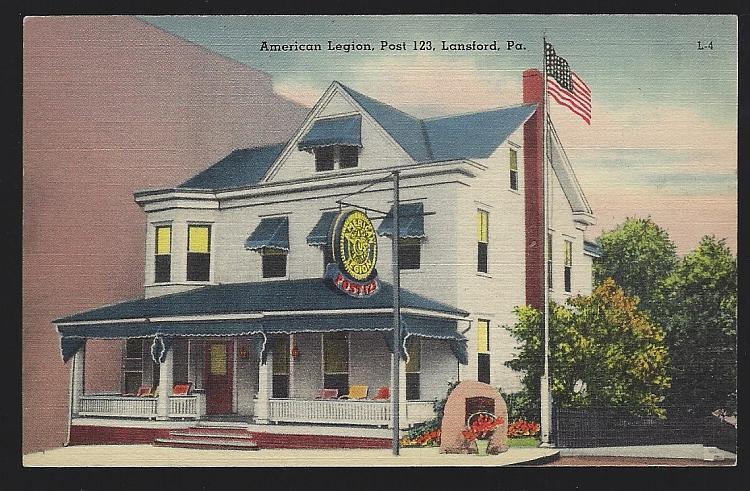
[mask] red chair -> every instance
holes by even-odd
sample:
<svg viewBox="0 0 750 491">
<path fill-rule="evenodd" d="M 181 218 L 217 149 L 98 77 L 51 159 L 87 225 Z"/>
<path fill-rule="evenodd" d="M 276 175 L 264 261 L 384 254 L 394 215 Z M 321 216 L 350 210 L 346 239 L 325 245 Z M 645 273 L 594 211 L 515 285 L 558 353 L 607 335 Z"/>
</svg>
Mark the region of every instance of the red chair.
<svg viewBox="0 0 750 491">
<path fill-rule="evenodd" d="M 336 399 L 338 396 L 338 389 L 325 389 L 325 388 L 320 390 L 319 395 L 314 399 Z"/>
<path fill-rule="evenodd" d="M 182 384 L 174 384 L 172 394 L 174 396 L 186 396 L 190 393 L 192 386 L 192 382 Z"/>
<path fill-rule="evenodd" d="M 152 396 L 152 388 L 149 386 L 141 385 L 143 386 L 140 386 L 136 394 L 137 397 L 145 397 Z"/>
<path fill-rule="evenodd" d="M 390 397 L 390 391 L 388 386 L 381 386 L 378 390 L 375 396 L 372 400 L 388 400 Z"/>
</svg>

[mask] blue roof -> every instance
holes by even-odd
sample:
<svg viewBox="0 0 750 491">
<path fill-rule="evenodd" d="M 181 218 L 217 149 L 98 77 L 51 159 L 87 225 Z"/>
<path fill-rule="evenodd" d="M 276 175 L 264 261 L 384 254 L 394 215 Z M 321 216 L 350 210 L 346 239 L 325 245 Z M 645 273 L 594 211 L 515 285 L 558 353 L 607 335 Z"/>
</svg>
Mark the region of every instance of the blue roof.
<svg viewBox="0 0 750 491">
<path fill-rule="evenodd" d="M 529 118 L 536 109 L 536 104 L 526 104 L 453 116 L 424 119 L 418 119 L 389 105 L 366 96 L 342 84 L 338 84 L 370 115 L 374 118 L 403 149 L 417 162 L 424 162 L 463 159 L 486 158 Z"/>
<path fill-rule="evenodd" d="M 298 149 L 304 150 L 316 147 L 335 145 L 345 145 L 361 147 L 361 115 L 351 115 L 340 117 L 319 119 L 314 122 L 312 126 L 302 138 L 298 141 Z"/>
<path fill-rule="evenodd" d="M 261 219 L 260 223 L 248 238 L 245 243 L 245 248 L 249 250 L 259 250 L 265 248 L 281 249 L 281 250 L 289 251 L 289 232 L 288 217 L 284 216 L 282 217 L 270 217 Z"/>
<path fill-rule="evenodd" d="M 203 189 L 220 189 L 256 185 L 263 177 L 269 168 L 279 155 L 287 143 L 277 143 L 266 146 L 235 150 L 221 160 L 178 186 L 178 188 Z"/>
<path fill-rule="evenodd" d="M 438 161 L 460 159 L 487 158 L 515 131 L 531 116 L 536 109 L 535 103 L 455 116 L 435 118 L 424 120 L 427 135 L 433 154 L 433 160 Z"/>
<path fill-rule="evenodd" d="M 380 292 L 368 297 L 355 298 L 333 289 L 321 278 L 241 283 L 213 285 L 173 294 L 128 301 L 83 312 L 55 320 L 54 323 L 68 323 L 84 321 L 110 320 L 176 316 L 226 314 L 278 311 L 317 311 L 330 310 L 388 308 L 392 307 L 392 285 L 381 281 Z M 401 306 L 465 316 L 469 313 L 454 307 L 435 301 L 402 288 L 401 295 Z"/>
</svg>

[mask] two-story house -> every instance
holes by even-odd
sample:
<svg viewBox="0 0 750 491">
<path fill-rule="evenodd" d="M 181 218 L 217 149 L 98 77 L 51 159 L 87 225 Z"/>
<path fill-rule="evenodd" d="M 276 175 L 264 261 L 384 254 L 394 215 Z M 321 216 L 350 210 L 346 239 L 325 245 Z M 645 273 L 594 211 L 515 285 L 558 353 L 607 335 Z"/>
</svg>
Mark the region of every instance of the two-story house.
<svg viewBox="0 0 750 491">
<path fill-rule="evenodd" d="M 180 420 L 236 421 L 255 427 L 269 423 L 336 428 L 356 426 L 358 436 L 367 428 L 388 427 L 391 422 L 392 291 L 393 187 L 391 172 L 400 173 L 400 269 L 403 345 L 400 350 L 400 421 L 404 427 L 433 417 L 432 401 L 444 397 L 450 380 L 476 379 L 512 392 L 520 389 L 520 376 L 505 366 L 517 346 L 502 326 L 514 323 L 513 307 L 527 303 L 538 306 L 543 283 L 543 239 L 550 243 L 550 290 L 555 300 L 591 290 L 591 259 L 598 251 L 583 235 L 593 216 L 560 143 L 553 131 L 549 142 L 551 215 L 548 237 L 542 236 L 541 75 L 532 69 L 524 74 L 524 102 L 515 106 L 422 120 L 333 81 L 288 143 L 238 150 L 174 188 L 142 191 L 134 196 L 146 215 L 145 298 L 96 309 L 53 321 L 61 335 L 62 358 L 71 361 L 71 443 L 144 441 L 186 424 Z M 331 226 L 341 212 L 355 207 L 368 213 L 377 231 L 379 292 L 362 298 L 346 295 L 325 282 L 325 270 L 334 260 L 330 242 Z M 85 360 L 86 339 L 117 339 L 124 344 L 120 394 L 84 394 Z"/>
</svg>

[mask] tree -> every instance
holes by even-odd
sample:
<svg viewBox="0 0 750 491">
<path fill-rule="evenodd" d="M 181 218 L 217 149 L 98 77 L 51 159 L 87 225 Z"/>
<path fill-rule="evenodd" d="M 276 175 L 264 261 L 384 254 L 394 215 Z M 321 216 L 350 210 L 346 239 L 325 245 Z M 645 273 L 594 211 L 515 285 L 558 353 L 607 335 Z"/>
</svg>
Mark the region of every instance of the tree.
<svg viewBox="0 0 750 491">
<path fill-rule="evenodd" d="M 550 307 L 550 357 L 551 389 L 554 401 L 566 407 L 606 406 L 624 408 L 635 414 L 665 415 L 661 405 L 664 391 L 670 386 L 667 371 L 667 355 L 663 330 L 653 323 L 648 316 L 637 309 L 638 300 L 625 295 L 612 279 L 607 279 L 597 286 L 590 296 L 578 296 L 570 299 L 563 305 L 552 303 Z M 512 336 L 521 342 L 521 349 L 514 359 L 505 364 L 513 369 L 524 372 L 525 393 L 538 416 L 540 380 L 543 371 L 543 321 L 541 312 L 529 306 L 516 308 L 518 320 L 514 326 L 508 327 Z"/>
<path fill-rule="evenodd" d="M 661 228 L 650 219 L 628 218 L 625 222 L 613 230 L 604 233 L 598 238 L 603 252 L 602 257 L 595 261 L 593 271 L 595 284 L 599 284 L 607 278 L 613 278 L 628 296 L 637 296 L 640 300 L 640 308 L 645 311 L 651 311 L 652 298 L 658 284 L 672 272 L 678 263 L 676 248 L 665 230 Z"/>
<path fill-rule="evenodd" d="M 734 411 L 736 402 L 737 354 L 736 348 L 737 300 L 737 282 L 736 259 L 723 241 L 705 235 L 694 251 L 684 257 L 675 270 L 663 282 L 658 291 L 654 313 L 656 320 L 665 328 L 671 359 L 672 388 L 668 397 L 669 404 L 684 407 L 690 412 L 700 416 L 705 416 L 718 409 Z"/>
</svg>

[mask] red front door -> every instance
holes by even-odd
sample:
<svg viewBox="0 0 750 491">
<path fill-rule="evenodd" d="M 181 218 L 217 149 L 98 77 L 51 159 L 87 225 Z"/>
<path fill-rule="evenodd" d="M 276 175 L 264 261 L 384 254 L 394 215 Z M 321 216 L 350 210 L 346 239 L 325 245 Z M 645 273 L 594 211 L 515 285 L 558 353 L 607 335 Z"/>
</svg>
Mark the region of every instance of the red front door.
<svg viewBox="0 0 750 491">
<path fill-rule="evenodd" d="M 233 342 L 209 341 L 206 344 L 206 365 L 205 369 L 206 377 L 205 389 L 206 393 L 206 414 L 227 414 L 232 413 L 232 405 L 233 383 L 232 375 L 233 367 Z"/>
</svg>

